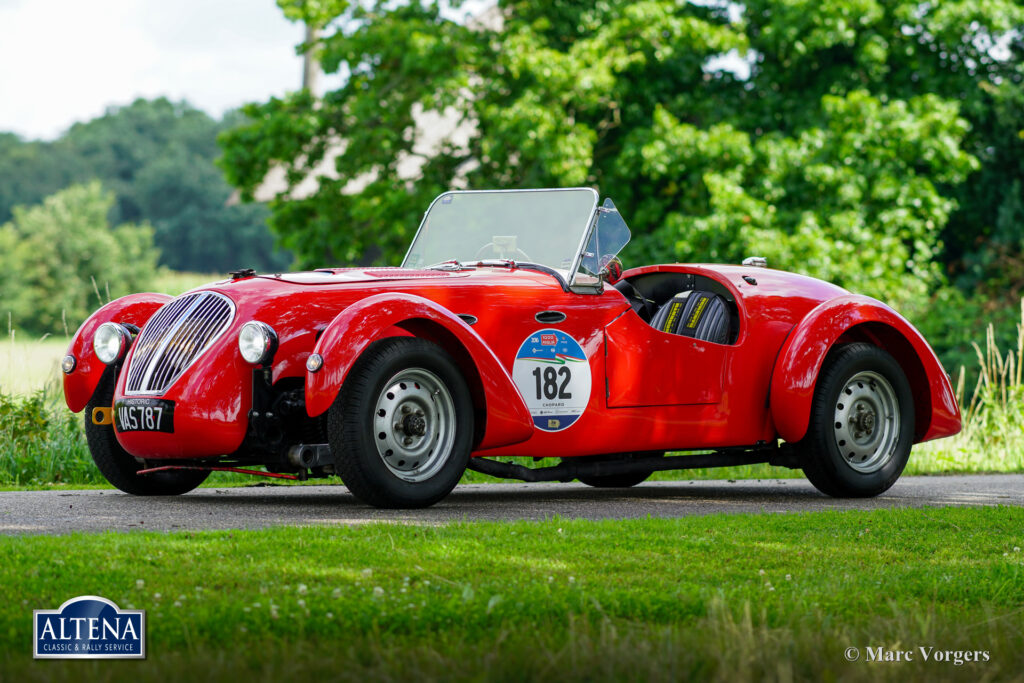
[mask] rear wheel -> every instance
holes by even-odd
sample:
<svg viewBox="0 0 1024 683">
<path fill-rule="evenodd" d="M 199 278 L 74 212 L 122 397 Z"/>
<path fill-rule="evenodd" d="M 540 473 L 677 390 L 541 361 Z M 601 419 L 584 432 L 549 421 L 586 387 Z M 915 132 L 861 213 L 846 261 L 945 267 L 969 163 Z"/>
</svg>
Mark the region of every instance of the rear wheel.
<svg viewBox="0 0 1024 683">
<path fill-rule="evenodd" d="M 169 471 L 139 476 L 136 472 L 147 467 L 122 448 L 117 439 L 112 425 L 97 425 L 92 422 L 93 408 L 112 406 L 116 377 L 112 370 L 108 369 L 86 407 L 84 425 L 89 450 L 95 464 L 110 484 L 124 492 L 140 496 L 179 495 L 189 492 L 204 482 L 209 475 L 209 471 L 193 470 Z"/>
<path fill-rule="evenodd" d="M 612 475 L 581 476 L 577 479 L 586 485 L 598 488 L 628 488 L 639 484 L 648 479 L 653 472 L 647 471 Z M 647 453 L 636 454 L 632 453 L 602 458 L 608 460 L 618 460 L 639 458 L 662 457 L 664 453 L 657 454 Z"/>
<path fill-rule="evenodd" d="M 385 508 L 417 508 L 429 506 L 443 498 L 455 487 L 466 468 L 471 450 L 473 434 L 473 407 L 469 390 L 454 360 L 439 346 L 419 338 L 400 337 L 381 340 L 372 344 L 354 365 L 328 414 L 328 434 L 338 473 L 351 492 L 359 499 L 373 506 Z"/>
<path fill-rule="evenodd" d="M 797 446 L 802 468 L 812 484 L 822 492 L 835 497 L 869 497 L 878 495 L 891 487 L 902 473 L 908 460 L 913 441 L 914 427 L 914 407 L 910 385 L 899 365 L 891 355 L 877 347 L 861 343 L 841 346 L 827 356 L 817 383 L 807 435 Z"/>
</svg>

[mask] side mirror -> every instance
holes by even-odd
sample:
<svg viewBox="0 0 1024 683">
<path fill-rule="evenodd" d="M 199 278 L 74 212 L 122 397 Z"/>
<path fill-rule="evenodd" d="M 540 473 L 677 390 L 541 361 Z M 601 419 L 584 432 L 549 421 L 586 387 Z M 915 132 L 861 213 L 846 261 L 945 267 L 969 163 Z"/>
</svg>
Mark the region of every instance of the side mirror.
<svg viewBox="0 0 1024 683">
<path fill-rule="evenodd" d="M 601 267 L 599 273 L 599 278 L 603 281 L 614 284 L 621 279 L 623 269 L 623 265 L 620 259 L 614 255 L 607 255 L 601 258 Z"/>
</svg>

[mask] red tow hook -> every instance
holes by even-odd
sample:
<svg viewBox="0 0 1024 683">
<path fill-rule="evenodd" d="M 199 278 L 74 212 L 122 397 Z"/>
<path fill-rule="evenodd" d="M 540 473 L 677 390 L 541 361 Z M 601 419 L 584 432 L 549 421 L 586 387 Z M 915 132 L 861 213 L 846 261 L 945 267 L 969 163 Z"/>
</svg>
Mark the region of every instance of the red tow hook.
<svg viewBox="0 0 1024 683">
<path fill-rule="evenodd" d="M 299 476 L 293 475 L 230 467 L 216 467 L 180 466 L 175 465 L 173 466 L 162 466 L 140 470 L 135 474 L 142 475 L 166 471 L 183 470 L 220 471 L 230 472 L 275 478 L 294 480 L 298 480 Z"/>
</svg>

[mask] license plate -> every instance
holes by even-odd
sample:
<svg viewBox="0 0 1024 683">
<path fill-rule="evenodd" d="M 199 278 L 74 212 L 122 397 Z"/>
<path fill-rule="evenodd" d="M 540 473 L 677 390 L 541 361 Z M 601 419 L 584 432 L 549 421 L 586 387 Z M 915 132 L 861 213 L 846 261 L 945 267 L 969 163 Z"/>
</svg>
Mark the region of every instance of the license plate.
<svg viewBox="0 0 1024 683">
<path fill-rule="evenodd" d="M 120 432 L 145 431 L 174 433 L 174 402 L 169 400 L 146 398 L 125 398 L 115 402 L 114 411 L 115 428 Z"/>
</svg>

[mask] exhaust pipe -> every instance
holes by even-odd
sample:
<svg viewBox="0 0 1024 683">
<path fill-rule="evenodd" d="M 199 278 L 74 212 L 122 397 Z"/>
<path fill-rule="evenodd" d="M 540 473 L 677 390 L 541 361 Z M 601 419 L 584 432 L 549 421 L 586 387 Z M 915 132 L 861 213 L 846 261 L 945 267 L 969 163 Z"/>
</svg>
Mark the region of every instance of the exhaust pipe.
<svg viewBox="0 0 1024 683">
<path fill-rule="evenodd" d="M 289 448 L 287 455 L 288 462 L 296 467 L 301 468 L 309 469 L 334 463 L 331 454 L 329 444 L 298 444 Z"/>
</svg>

